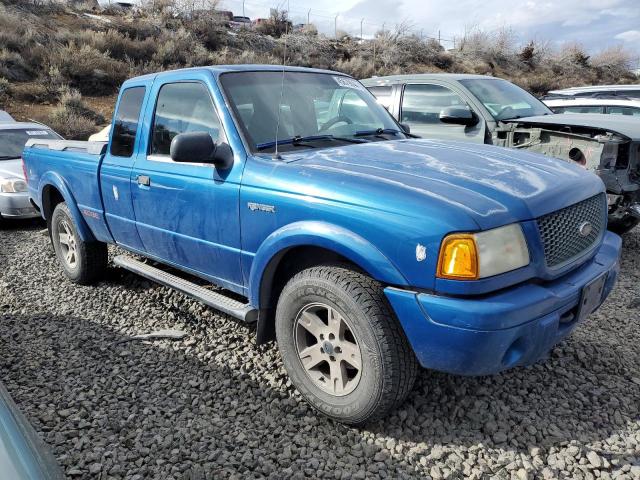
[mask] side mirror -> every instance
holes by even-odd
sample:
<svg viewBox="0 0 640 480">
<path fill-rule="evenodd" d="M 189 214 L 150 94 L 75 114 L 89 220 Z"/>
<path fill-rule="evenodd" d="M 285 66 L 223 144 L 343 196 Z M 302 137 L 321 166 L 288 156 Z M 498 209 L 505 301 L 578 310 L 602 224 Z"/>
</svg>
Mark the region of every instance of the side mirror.
<svg viewBox="0 0 640 480">
<path fill-rule="evenodd" d="M 409 125 L 405 123 L 400 123 L 399 125 L 404 133 L 409 134 L 411 133 L 411 130 Z"/>
<path fill-rule="evenodd" d="M 450 107 L 447 107 L 441 110 L 439 118 L 442 123 L 469 126 L 476 125 L 479 121 L 476 115 L 466 106 L 454 106 Z"/>
<path fill-rule="evenodd" d="M 233 162 L 233 153 L 228 145 L 223 143 L 216 145 L 208 132 L 197 131 L 199 132 L 189 132 L 180 134 L 174 137 L 170 146 L 170 156 L 173 161 L 178 162 L 201 163 L 210 163 L 221 169 L 229 168 Z"/>
</svg>

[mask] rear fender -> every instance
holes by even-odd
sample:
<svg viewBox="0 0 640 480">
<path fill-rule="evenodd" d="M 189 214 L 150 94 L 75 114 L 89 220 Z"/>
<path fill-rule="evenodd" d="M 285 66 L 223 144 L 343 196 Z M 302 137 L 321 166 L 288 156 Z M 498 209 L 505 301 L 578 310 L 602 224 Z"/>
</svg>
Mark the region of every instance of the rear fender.
<svg viewBox="0 0 640 480">
<path fill-rule="evenodd" d="M 79 235 L 84 242 L 90 242 L 97 241 L 83 217 L 78 207 L 75 199 L 67 185 L 62 177 L 56 173 L 50 171 L 46 173 L 41 177 L 38 188 L 39 203 L 43 216 L 45 216 L 44 193 L 47 187 L 55 188 L 62 196 L 70 211 L 77 229 Z M 54 212 L 52 208 L 51 213 Z M 50 219 L 44 218 L 48 221 Z"/>
<path fill-rule="evenodd" d="M 369 275 L 377 280 L 389 285 L 408 285 L 407 280 L 393 263 L 379 250 L 372 244 L 357 234 L 341 227 L 324 222 L 314 221 L 303 221 L 290 224 L 277 230 L 267 237 L 258 250 L 252 263 L 249 281 L 249 299 L 252 306 L 260 307 L 260 289 L 263 277 L 268 266 L 285 252 L 294 247 L 310 246 L 323 248 L 334 252 L 344 257 L 359 267 Z"/>
</svg>

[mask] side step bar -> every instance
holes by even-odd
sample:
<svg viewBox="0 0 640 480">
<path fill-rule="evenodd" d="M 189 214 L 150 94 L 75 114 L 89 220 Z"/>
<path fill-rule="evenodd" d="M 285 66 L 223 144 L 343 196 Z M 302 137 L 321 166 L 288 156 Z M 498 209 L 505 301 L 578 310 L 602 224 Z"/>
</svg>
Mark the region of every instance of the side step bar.
<svg viewBox="0 0 640 480">
<path fill-rule="evenodd" d="M 217 292 L 212 291 L 187 280 L 132 258 L 126 255 L 118 255 L 113 260 L 114 264 L 148 279 L 181 292 L 211 307 L 245 322 L 256 322 L 258 311 L 248 304 L 244 304 L 234 299 Z"/>
</svg>

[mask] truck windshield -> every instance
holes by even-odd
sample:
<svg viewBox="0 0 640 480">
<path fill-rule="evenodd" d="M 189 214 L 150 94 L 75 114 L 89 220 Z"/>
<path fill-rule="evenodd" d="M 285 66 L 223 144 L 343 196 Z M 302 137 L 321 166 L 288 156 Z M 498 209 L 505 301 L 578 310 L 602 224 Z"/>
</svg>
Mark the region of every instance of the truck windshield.
<svg viewBox="0 0 640 480">
<path fill-rule="evenodd" d="M 48 129 L 34 126 L 34 128 L 22 129 L 16 129 L 0 130 L 0 161 L 20 158 L 22 154 L 25 145 L 28 140 L 33 138 L 48 139 L 59 139 L 60 137 L 52 131 Z"/>
<path fill-rule="evenodd" d="M 254 152 L 273 152 L 276 147 L 276 137 L 279 151 L 289 151 L 307 148 L 326 148 L 344 144 L 391 140 L 406 138 L 393 118 L 359 82 L 349 77 L 328 74 L 304 72 L 293 72 L 263 71 L 259 72 L 235 72 L 223 74 L 220 78 L 224 90 L 245 137 Z"/>
<path fill-rule="evenodd" d="M 539 100 L 521 88 L 507 81 L 498 79 L 467 79 L 460 81 L 489 111 L 496 121 L 507 120 L 531 116 L 552 114 L 553 112 Z"/>
</svg>

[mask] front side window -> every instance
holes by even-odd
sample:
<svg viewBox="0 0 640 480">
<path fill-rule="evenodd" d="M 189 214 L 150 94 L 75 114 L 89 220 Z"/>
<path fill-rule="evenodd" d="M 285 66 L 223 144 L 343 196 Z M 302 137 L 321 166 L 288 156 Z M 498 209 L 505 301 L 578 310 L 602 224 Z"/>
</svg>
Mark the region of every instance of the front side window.
<svg viewBox="0 0 640 480">
<path fill-rule="evenodd" d="M 465 101 L 458 95 L 448 88 L 440 85 L 430 84 L 407 84 L 404 90 L 402 105 L 401 121 L 411 126 L 418 126 L 428 124 L 440 124 L 440 114 L 442 110 L 448 107 L 459 106 L 463 107 L 467 105 Z"/>
<path fill-rule="evenodd" d="M 539 100 L 532 95 L 516 85 L 504 80 L 492 78 L 485 79 L 468 79 L 460 80 L 460 83 L 468 89 L 485 107 L 497 121 L 515 119 L 523 117 L 552 114 L 551 110 Z"/>
<path fill-rule="evenodd" d="M 551 109 L 556 113 L 595 113 L 600 114 L 604 113 L 603 107 L 597 106 L 567 106 L 565 107 L 555 107 Z"/>
<path fill-rule="evenodd" d="M 640 108 L 636 107 L 626 107 L 614 106 L 610 106 L 607 110 L 609 114 L 617 115 L 636 116 L 640 116 Z"/>
<path fill-rule="evenodd" d="M 119 157 L 129 157 L 133 154 L 140 113 L 145 94 L 145 87 L 133 87 L 125 90 L 122 95 L 115 117 L 114 124 L 114 129 L 111 142 L 110 151 L 111 155 Z"/>
<path fill-rule="evenodd" d="M 151 155 L 169 156 L 171 142 L 176 135 L 189 132 L 207 132 L 216 143 L 220 138 L 220 123 L 208 90 L 203 84 L 195 82 L 191 83 L 173 83 L 162 86 L 158 95 L 152 130 Z"/>
<path fill-rule="evenodd" d="M 39 126 L 29 127 L 31 128 L 12 129 L 0 130 L 0 161 L 21 158 L 26 142 L 31 139 L 60 139 L 60 137 L 48 128 Z"/>
<path fill-rule="evenodd" d="M 343 144 L 406 138 L 392 117 L 376 100 L 374 96 L 359 82 L 349 77 L 321 73 L 299 72 L 258 71 L 254 72 L 234 72 L 222 74 L 220 79 L 225 93 L 245 138 L 253 152 L 274 152 L 277 138 L 278 151 L 289 151 L 298 149 L 335 147 Z"/>
</svg>

